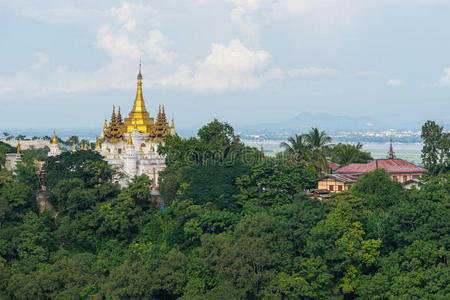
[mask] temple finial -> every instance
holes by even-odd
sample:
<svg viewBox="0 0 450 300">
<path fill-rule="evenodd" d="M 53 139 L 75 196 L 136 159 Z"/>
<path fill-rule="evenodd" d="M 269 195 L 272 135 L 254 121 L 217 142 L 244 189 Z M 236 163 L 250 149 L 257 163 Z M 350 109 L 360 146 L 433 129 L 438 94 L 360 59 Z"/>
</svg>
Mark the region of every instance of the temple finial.
<svg viewBox="0 0 450 300">
<path fill-rule="evenodd" d="M 395 159 L 395 154 L 393 150 L 392 139 L 391 137 L 390 139 L 390 148 L 388 154 L 388 158 L 391 159 Z"/>
<path fill-rule="evenodd" d="M 20 142 L 18 142 L 17 149 L 17 155 L 18 155 L 22 154 L 20 153 L 21 147 L 20 146 Z"/>
<path fill-rule="evenodd" d="M 139 80 L 143 79 L 142 78 L 141 69 L 142 61 L 140 57 L 139 66 L 139 72 L 137 78 Z"/>
<path fill-rule="evenodd" d="M 52 143 L 53 145 L 57 145 L 58 143 L 56 136 L 56 134 L 54 130 L 53 140 L 52 138 Z"/>
</svg>

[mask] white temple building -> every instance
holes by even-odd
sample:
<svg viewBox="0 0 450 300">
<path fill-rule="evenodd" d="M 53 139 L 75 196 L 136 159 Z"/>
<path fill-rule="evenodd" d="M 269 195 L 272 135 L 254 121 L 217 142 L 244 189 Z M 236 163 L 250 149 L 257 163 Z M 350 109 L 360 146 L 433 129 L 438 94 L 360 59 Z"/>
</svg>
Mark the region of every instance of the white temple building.
<svg viewBox="0 0 450 300">
<path fill-rule="evenodd" d="M 118 181 L 124 186 L 133 177 L 145 174 L 157 185 L 159 172 L 165 168 L 165 157 L 158 155 L 158 147 L 163 141 L 166 136 L 175 134 L 174 120 L 169 127 L 164 107 L 159 106 L 158 114 L 155 119 L 149 115 L 146 109 L 143 97 L 142 88 L 142 79 L 141 70 L 139 70 L 136 96 L 133 107 L 129 114 L 128 118 L 122 119 L 120 106 L 116 115 L 114 105 L 110 122 L 105 121 L 104 127 L 100 137 L 96 142 L 95 151 L 99 152 L 109 164 L 113 166 L 124 174 L 126 178 L 122 178 Z"/>
</svg>

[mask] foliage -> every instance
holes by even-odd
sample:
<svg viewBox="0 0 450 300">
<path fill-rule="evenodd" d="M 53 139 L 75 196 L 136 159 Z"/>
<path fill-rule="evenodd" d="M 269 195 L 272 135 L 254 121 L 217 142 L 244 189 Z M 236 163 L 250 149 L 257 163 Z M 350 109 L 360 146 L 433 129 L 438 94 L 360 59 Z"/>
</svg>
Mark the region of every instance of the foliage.
<svg viewBox="0 0 450 300">
<path fill-rule="evenodd" d="M 253 166 L 251 174 L 243 176 L 237 179 L 237 184 L 239 188 L 239 194 L 236 196 L 238 204 L 243 205 L 249 202 L 262 207 L 287 204 L 291 202 L 296 194 L 300 193 L 306 189 L 311 187 L 311 182 L 314 178 L 314 174 L 309 171 L 299 164 L 287 164 L 276 159 L 266 159 L 263 163 Z"/>
<path fill-rule="evenodd" d="M 111 181 L 114 172 L 103 159 L 101 155 L 92 151 L 78 151 L 74 152 L 64 152 L 60 155 L 48 158 L 45 164 L 44 169 L 46 176 L 46 186 L 50 188 L 50 189 L 57 185 L 58 181 L 62 179 L 68 179 L 77 178 L 82 179 L 85 184 L 89 187 L 106 182 Z"/>
<path fill-rule="evenodd" d="M 5 164 L 6 154 L 9 153 L 16 153 L 16 151 L 17 151 L 15 147 L 11 147 L 10 145 L 0 141 L 0 170 Z M 5 135 L 5 137 L 9 136 L 9 134 L 7 135 Z"/>
<path fill-rule="evenodd" d="M 329 156 L 330 160 L 342 166 L 347 165 L 351 163 L 366 163 L 372 161 L 373 159 L 370 154 L 370 153 L 362 151 L 362 144 L 359 143 L 355 145 L 345 144 L 340 143 L 330 148 L 329 152 Z"/>
<path fill-rule="evenodd" d="M 444 132 L 443 127 L 438 125 L 433 121 L 427 121 L 422 127 L 422 131 L 421 136 L 424 142 L 422 153 L 422 158 L 424 165 L 428 170 L 431 174 L 436 175 L 442 172 L 450 172 L 450 132 Z"/>
<path fill-rule="evenodd" d="M 114 172 L 97 154 L 87 151 L 68 153 L 47 160 L 47 192 L 57 214 L 48 211 L 38 215 L 36 201 L 35 168 L 27 163 L 19 167 L 14 174 L 0 169 L 0 298 L 11 299 L 414 299 L 446 299 L 450 297 L 448 259 L 450 244 L 450 174 L 443 169 L 438 176 L 425 176 L 419 189 L 406 190 L 381 169 L 362 175 L 349 191 L 341 192 L 321 201 L 310 197 L 303 192 L 312 187 L 312 181 L 317 175 L 319 154 L 329 158 L 343 149 L 356 153 L 347 145 L 330 146 L 327 136 L 316 130 L 309 139 L 302 137 L 312 150 L 301 159 L 262 158 L 258 150 L 245 147 L 228 124 L 215 121 L 200 129 L 198 137 L 185 140 L 171 136 L 159 150 L 173 159 L 160 177 L 161 192 L 166 202 L 165 210 L 158 210 L 152 201 L 149 177 L 136 176 L 126 188 L 112 183 Z M 192 160 L 180 160 L 172 151 L 195 151 Z M 295 151 L 298 136 L 289 145 Z"/>
</svg>

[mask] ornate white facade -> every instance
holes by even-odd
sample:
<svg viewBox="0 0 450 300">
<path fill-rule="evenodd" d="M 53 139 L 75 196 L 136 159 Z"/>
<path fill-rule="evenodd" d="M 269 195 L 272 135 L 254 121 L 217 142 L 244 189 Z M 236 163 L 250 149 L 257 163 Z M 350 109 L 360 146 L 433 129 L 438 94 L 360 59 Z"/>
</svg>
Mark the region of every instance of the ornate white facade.
<svg viewBox="0 0 450 300">
<path fill-rule="evenodd" d="M 95 151 L 99 152 L 109 164 L 123 173 L 126 177 L 119 180 L 122 185 L 125 185 L 128 180 L 135 176 L 139 176 L 143 174 L 146 175 L 157 185 L 159 172 L 165 168 L 165 157 L 158 154 L 158 149 L 159 143 L 150 141 L 149 140 L 149 133 L 142 133 L 135 129 L 131 133 L 125 134 L 124 139 L 117 142 L 111 142 L 105 141 L 101 144 L 97 143 Z"/>
<path fill-rule="evenodd" d="M 105 119 L 104 127 L 100 139 L 97 139 L 95 150 L 103 156 L 107 162 L 121 172 L 126 177 L 118 179 L 121 185 L 126 185 L 129 180 L 135 176 L 146 174 L 157 186 L 159 172 L 165 168 L 165 157 L 158 155 L 158 146 L 163 143 L 166 136 L 175 134 L 174 120 L 169 127 L 164 107 L 160 106 L 156 119 L 150 116 L 145 107 L 142 90 L 142 78 L 141 71 L 139 70 L 136 96 L 133 107 L 128 117 L 123 120 L 121 115 L 120 106 L 117 115 L 114 107 L 109 125 Z"/>
<path fill-rule="evenodd" d="M 59 147 L 55 132 L 54 133 L 52 143 L 50 145 L 50 152 L 49 150 L 48 156 L 56 156 L 62 153 L 61 149 Z"/>
</svg>

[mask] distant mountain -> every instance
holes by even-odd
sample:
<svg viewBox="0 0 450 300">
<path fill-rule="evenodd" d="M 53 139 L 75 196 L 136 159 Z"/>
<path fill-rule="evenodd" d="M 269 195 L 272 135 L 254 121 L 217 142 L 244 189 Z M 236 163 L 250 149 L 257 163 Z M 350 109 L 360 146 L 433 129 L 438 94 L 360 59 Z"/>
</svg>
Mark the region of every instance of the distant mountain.
<svg viewBox="0 0 450 300">
<path fill-rule="evenodd" d="M 302 112 L 295 117 L 284 121 L 272 123 L 265 123 L 238 127 L 240 131 L 247 132 L 270 132 L 277 131 L 294 132 L 299 133 L 308 131 L 312 127 L 316 127 L 329 133 L 333 133 L 345 131 L 349 131 L 353 132 L 358 131 L 362 132 L 375 131 L 380 131 L 389 129 L 407 131 L 420 131 L 422 126 L 427 120 L 416 120 L 402 123 L 398 122 L 381 122 L 372 118 L 364 116 L 342 116 L 325 113 L 314 113 Z M 446 130 L 450 130 L 450 120 L 434 120 L 440 125 L 444 127 Z"/>
<path fill-rule="evenodd" d="M 306 132 L 312 127 L 316 127 L 322 130 L 326 130 L 327 132 L 350 131 L 365 131 L 385 129 L 385 125 L 371 118 L 362 116 L 348 117 L 350 116 L 338 116 L 325 113 L 313 113 L 303 112 L 293 118 L 277 123 L 267 123 L 241 127 L 240 129 L 244 131 L 275 130 L 294 130 L 297 132 Z"/>
</svg>

